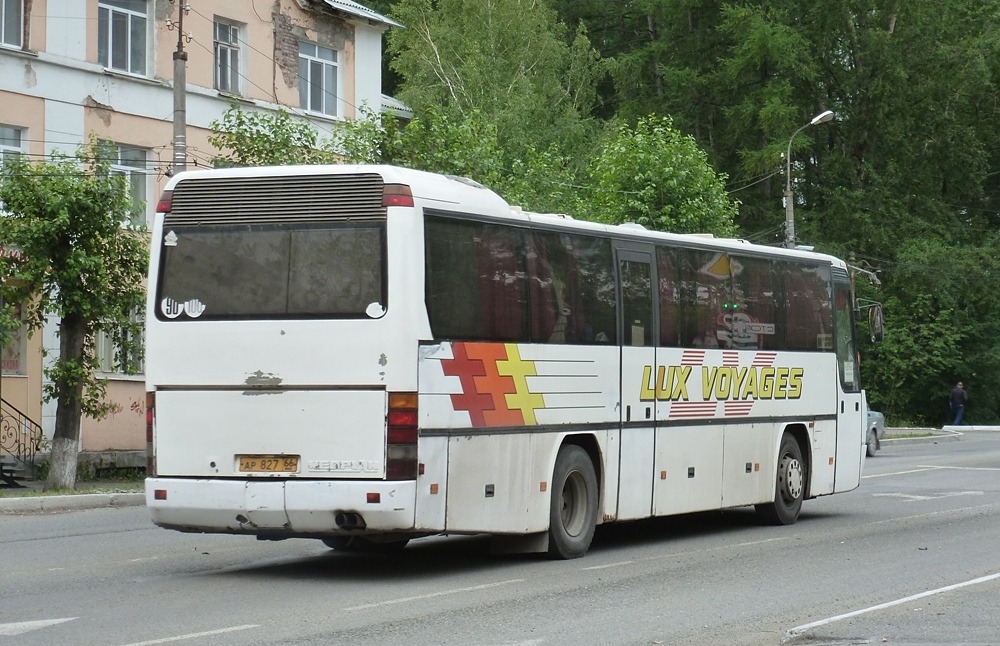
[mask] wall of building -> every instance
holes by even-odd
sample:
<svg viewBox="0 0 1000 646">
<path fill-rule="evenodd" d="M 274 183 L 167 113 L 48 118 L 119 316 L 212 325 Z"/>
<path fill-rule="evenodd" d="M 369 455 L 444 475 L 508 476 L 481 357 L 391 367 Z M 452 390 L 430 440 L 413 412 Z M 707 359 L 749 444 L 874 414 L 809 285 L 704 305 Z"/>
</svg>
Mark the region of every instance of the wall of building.
<svg viewBox="0 0 1000 646">
<path fill-rule="evenodd" d="M 313 0 L 274 0 L 256 3 L 227 0 L 199 0 L 183 18 L 182 47 L 187 54 L 186 77 L 187 168 L 209 167 L 216 152 L 209 142 L 212 121 L 219 120 L 234 98 L 246 109 L 274 110 L 280 107 L 311 122 L 322 133 L 330 133 L 343 118 L 354 118 L 362 103 L 377 111 L 381 102 L 381 36 L 389 24 L 330 10 L 324 2 Z M 24 0 L 29 12 L 22 51 L 0 46 L 0 124 L 20 128 L 27 134 L 24 150 L 37 160 L 54 151 L 71 155 L 92 136 L 147 150 L 146 217 L 150 223 L 156 201 L 173 170 L 174 53 L 178 48 L 178 4 L 164 0 L 149 0 L 147 18 L 147 72 L 144 77 L 105 68 L 98 60 L 98 0 Z M 116 412 L 103 420 L 82 420 L 81 448 L 86 451 L 145 450 L 145 388 L 142 378 L 109 374 L 109 398 Z M 42 347 L 48 352 L 47 363 L 58 357 L 58 320 L 53 318 L 30 341 L 32 361 L 28 375 L 2 378 L 0 395 L 40 423 L 49 437 L 54 429 L 56 402 L 42 403 L 43 373 Z M 299 110 L 298 64 L 300 39 L 337 50 L 338 106 L 336 117 Z M 238 98 L 215 89 L 215 20 L 224 20 L 238 25 L 245 40 L 239 49 L 244 73 Z"/>
</svg>

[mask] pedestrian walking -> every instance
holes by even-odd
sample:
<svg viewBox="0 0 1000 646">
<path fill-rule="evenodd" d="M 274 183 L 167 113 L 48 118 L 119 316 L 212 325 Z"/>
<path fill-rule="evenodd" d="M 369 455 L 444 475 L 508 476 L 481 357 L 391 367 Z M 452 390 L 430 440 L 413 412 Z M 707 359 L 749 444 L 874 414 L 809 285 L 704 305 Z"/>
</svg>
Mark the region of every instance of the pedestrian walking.
<svg viewBox="0 0 1000 646">
<path fill-rule="evenodd" d="M 953 425 L 957 426 L 961 424 L 965 406 L 967 399 L 967 395 L 962 382 L 958 382 L 956 386 L 952 390 L 950 396 L 949 405 L 954 417 Z"/>
</svg>

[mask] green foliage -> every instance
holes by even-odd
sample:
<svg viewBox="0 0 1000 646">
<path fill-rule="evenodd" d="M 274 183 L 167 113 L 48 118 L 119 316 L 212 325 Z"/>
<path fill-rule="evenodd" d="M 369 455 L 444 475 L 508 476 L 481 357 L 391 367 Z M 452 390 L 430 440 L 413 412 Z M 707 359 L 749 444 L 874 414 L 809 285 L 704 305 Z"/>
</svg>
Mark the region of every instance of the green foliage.
<svg viewBox="0 0 1000 646">
<path fill-rule="evenodd" d="M 534 0 L 401 0 L 393 5 L 392 16 L 407 28 L 390 31 L 388 37 L 392 68 L 405 80 L 399 95 L 418 115 L 435 106 L 450 120 L 459 121 L 473 110 L 480 112 L 483 120 L 496 128 L 498 144 L 509 153 L 531 146 L 543 149 L 556 142 L 563 147 L 578 145 L 588 132 L 588 118 L 596 97 L 595 85 L 603 73 L 599 60 L 582 28 L 571 34 L 545 2 Z"/>
<path fill-rule="evenodd" d="M 134 369 L 139 350 L 134 340 L 141 335 L 141 326 L 132 314 L 143 306 L 145 293 L 142 282 L 149 259 L 144 229 L 129 225 L 136 214 L 123 176 L 110 174 L 110 155 L 95 142 L 81 148 L 75 158 L 54 155 L 53 161 L 33 164 L 21 156 L 7 158 L 0 181 L 0 202 L 4 203 L 5 216 L 0 219 L 0 240 L 21 250 L 20 257 L 0 258 L 1 292 L 5 303 L 25 303 L 27 329 L 37 331 L 51 314 L 61 319 L 61 354 L 46 371 L 52 383 L 46 387 L 45 399 L 57 399 L 61 407 L 77 401 L 86 415 L 100 418 L 111 410 L 105 399 L 105 382 L 95 377 L 94 339 L 97 332 L 105 331 L 120 343 L 118 357 L 126 371 Z M 5 307 L 3 328 L 9 329 L 18 322 L 10 321 L 11 310 Z"/>
<path fill-rule="evenodd" d="M 307 121 L 295 118 L 282 108 L 275 112 L 242 109 L 240 103 L 232 102 L 221 119 L 210 123 L 213 133 L 209 138 L 210 143 L 223 152 L 212 160 L 216 163 L 237 166 L 334 163 L 337 157 L 330 149 L 319 146 L 319 138 L 316 129 Z"/>
<path fill-rule="evenodd" d="M 862 364 L 865 385 L 869 392 L 869 403 L 874 409 L 898 411 L 897 416 L 917 424 L 941 425 L 947 412 L 946 400 L 957 366 L 958 352 L 963 339 L 961 332 L 953 324 L 953 312 L 940 310 L 934 306 L 932 295 L 920 294 L 905 302 L 893 296 L 884 303 L 886 335 L 882 344 L 871 347 Z M 940 384 L 936 396 L 928 397 L 923 386 L 928 380 Z"/>
<path fill-rule="evenodd" d="M 692 137 L 683 135 L 673 127 L 670 118 L 650 116 L 640 120 L 634 129 L 625 125 L 619 126 L 604 145 L 589 169 L 589 176 L 596 189 L 588 214 L 594 219 L 612 223 L 635 222 L 652 229 L 682 233 L 711 233 L 721 236 L 732 236 L 735 230 L 733 219 L 737 205 L 729 200 L 724 188 L 724 178 L 716 174 Z"/>
</svg>

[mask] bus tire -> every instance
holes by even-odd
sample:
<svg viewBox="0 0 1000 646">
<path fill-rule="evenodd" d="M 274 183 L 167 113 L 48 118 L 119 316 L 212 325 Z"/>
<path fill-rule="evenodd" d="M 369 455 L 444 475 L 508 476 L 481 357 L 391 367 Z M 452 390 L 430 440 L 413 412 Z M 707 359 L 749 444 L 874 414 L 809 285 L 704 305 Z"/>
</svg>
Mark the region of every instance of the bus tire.
<svg viewBox="0 0 1000 646">
<path fill-rule="evenodd" d="M 791 525 L 797 520 L 804 497 L 806 477 L 806 470 L 799 444 L 791 434 L 784 433 L 779 448 L 774 499 L 772 503 L 756 505 L 756 510 L 761 519 L 772 525 Z"/>
<path fill-rule="evenodd" d="M 596 527 L 599 494 L 595 469 L 588 453 L 581 447 L 574 445 L 564 445 L 559 449 L 553 473 L 551 494 L 548 553 L 551 558 L 569 559 L 582 557 L 589 549 Z"/>
</svg>

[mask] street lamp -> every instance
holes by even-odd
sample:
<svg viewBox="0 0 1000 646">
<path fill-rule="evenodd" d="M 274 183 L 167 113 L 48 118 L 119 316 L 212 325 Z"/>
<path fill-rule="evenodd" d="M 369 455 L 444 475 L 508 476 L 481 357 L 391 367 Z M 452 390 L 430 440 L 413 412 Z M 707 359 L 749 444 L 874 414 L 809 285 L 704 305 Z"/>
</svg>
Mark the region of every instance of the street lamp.
<svg viewBox="0 0 1000 646">
<path fill-rule="evenodd" d="M 791 188 L 791 152 L 792 142 L 797 134 L 808 127 L 831 121 L 834 116 L 833 111 L 827 110 L 812 118 L 812 120 L 795 131 L 789 139 L 788 148 L 786 156 L 786 187 L 784 193 L 786 216 L 785 247 L 790 248 L 795 248 L 794 220 L 793 203 L 793 196 Z"/>
</svg>

